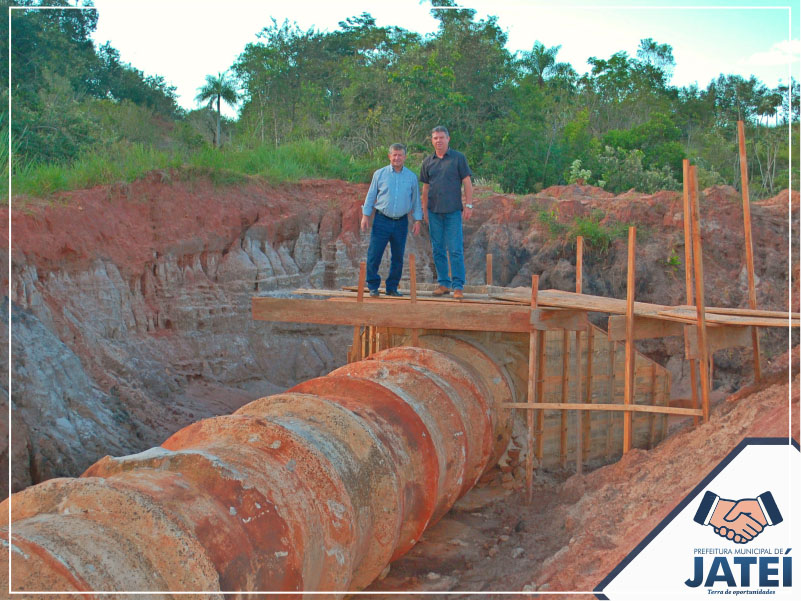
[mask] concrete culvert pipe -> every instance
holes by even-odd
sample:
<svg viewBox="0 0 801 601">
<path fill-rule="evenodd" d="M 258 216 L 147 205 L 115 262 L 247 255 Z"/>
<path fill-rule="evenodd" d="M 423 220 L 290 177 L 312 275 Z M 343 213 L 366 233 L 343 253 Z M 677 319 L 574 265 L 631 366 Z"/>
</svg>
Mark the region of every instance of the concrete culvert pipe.
<svg viewBox="0 0 801 601">
<path fill-rule="evenodd" d="M 419 340 L 424 348 L 394 347 L 275 395 L 251 402 L 230 415 L 204 420 L 182 429 L 157 448 L 126 457 L 100 459 L 79 478 L 56 478 L 12 495 L 0 508 L 4 522 L 11 506 L 12 525 L 3 524 L 3 561 L 11 560 L 11 583 L 3 570 L 3 586 L 37 599 L 44 591 L 71 592 L 90 598 L 101 593 L 149 591 L 158 599 L 195 591 L 212 598 L 261 591 L 343 591 L 364 589 L 392 561 L 411 549 L 425 528 L 441 518 L 503 452 L 509 440 L 510 421 L 499 405 L 515 396 L 507 373 L 478 342 L 426 335 Z"/>
</svg>

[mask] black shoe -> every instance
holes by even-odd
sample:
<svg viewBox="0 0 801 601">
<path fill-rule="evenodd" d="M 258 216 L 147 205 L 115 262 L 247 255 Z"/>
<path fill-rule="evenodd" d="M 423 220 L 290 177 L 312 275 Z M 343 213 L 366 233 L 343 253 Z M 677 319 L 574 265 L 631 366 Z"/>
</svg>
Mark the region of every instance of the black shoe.
<svg viewBox="0 0 801 601">
<path fill-rule="evenodd" d="M 394 291 L 387 291 L 386 294 L 387 296 L 396 297 L 403 297 L 404 295 L 398 291 L 396 290 L 392 290 Z"/>
<path fill-rule="evenodd" d="M 369 294 L 371 297 L 378 298 L 380 295 L 379 291 L 377 289 L 375 290 L 370 290 Z"/>
</svg>

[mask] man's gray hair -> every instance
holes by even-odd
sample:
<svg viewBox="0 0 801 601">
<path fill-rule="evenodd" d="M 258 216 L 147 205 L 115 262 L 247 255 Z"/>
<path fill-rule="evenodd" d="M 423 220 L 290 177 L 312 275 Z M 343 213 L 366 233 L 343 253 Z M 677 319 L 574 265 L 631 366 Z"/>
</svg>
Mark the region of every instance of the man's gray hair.
<svg viewBox="0 0 801 601">
<path fill-rule="evenodd" d="M 450 138 L 448 129 L 444 126 L 440 125 L 438 125 L 431 130 L 431 136 L 435 133 L 443 133 Z"/>
<path fill-rule="evenodd" d="M 394 143 L 389 146 L 389 154 L 393 151 L 402 151 L 405 155 L 407 152 L 406 146 L 400 143 Z"/>
</svg>

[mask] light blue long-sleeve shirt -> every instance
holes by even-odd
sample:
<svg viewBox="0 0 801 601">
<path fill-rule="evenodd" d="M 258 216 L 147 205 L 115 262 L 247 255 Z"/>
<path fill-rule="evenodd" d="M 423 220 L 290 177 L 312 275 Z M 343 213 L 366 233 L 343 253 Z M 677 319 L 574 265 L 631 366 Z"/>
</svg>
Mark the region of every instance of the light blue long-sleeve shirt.
<svg viewBox="0 0 801 601">
<path fill-rule="evenodd" d="M 423 218 L 417 176 L 409 169 L 404 166 L 400 172 L 395 171 L 391 165 L 386 166 L 375 171 L 363 207 L 363 214 L 370 216 L 375 208 L 388 217 L 397 218 L 407 214 L 411 211 L 416 222 Z"/>
</svg>

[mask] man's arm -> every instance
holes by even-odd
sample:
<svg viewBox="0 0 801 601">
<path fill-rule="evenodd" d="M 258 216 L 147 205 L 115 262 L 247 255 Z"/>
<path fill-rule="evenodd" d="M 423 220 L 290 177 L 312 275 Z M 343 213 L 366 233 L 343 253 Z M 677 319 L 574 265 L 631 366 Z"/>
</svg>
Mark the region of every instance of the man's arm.
<svg viewBox="0 0 801 601">
<path fill-rule="evenodd" d="M 429 184 L 425 182 L 422 187 L 421 200 L 421 208 L 423 221 L 428 224 L 428 206 Z"/>
<path fill-rule="evenodd" d="M 365 199 L 362 209 L 362 214 L 360 226 L 362 232 L 366 232 L 369 225 L 369 216 L 372 215 L 377 197 L 378 185 L 378 170 L 373 175 L 372 180 Z"/>
<path fill-rule="evenodd" d="M 472 208 L 473 188 L 471 178 L 468 174 L 462 181 L 464 189 L 464 208 L 463 215 L 465 219 L 469 219 L 472 214 Z"/>
<path fill-rule="evenodd" d="M 423 214 L 418 183 L 416 177 L 412 189 L 412 214 L 414 221 L 413 230 L 412 232 L 414 236 L 419 235 L 420 231 L 420 223 L 423 218 Z"/>
</svg>

